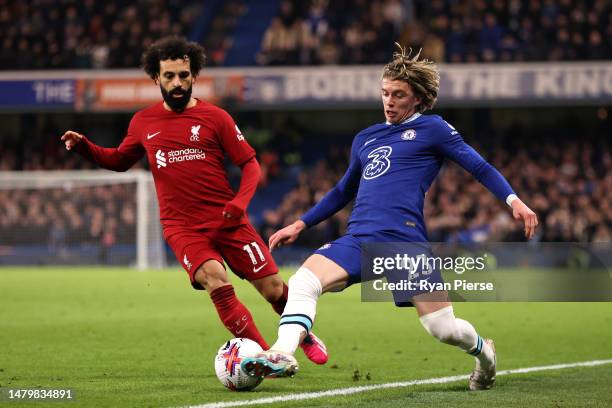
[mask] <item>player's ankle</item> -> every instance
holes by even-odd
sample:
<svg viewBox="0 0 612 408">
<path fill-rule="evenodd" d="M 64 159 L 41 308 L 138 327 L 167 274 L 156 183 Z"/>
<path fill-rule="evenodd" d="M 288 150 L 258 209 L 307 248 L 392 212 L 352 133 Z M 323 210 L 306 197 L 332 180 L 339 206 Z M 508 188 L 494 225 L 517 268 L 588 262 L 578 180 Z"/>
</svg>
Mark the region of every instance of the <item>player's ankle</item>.
<svg viewBox="0 0 612 408">
<path fill-rule="evenodd" d="M 490 345 L 485 343 L 480 354 L 476 358 L 480 367 L 483 369 L 487 369 L 491 367 L 495 362 L 495 357 L 494 352 Z"/>
<path fill-rule="evenodd" d="M 286 324 L 279 326 L 278 332 L 279 336 L 276 342 L 272 345 L 271 349 L 274 350 L 279 351 L 293 355 L 297 349 L 303 338 L 305 334 L 305 330 L 303 327 L 296 324 Z"/>
</svg>

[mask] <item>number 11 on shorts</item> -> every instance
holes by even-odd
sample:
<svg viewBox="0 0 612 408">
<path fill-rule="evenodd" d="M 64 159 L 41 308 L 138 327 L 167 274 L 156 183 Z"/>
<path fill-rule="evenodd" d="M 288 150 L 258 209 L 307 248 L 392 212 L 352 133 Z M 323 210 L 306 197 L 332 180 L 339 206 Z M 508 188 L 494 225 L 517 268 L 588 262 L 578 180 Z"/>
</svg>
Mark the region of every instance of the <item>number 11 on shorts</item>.
<svg viewBox="0 0 612 408">
<path fill-rule="evenodd" d="M 251 243 L 243 246 L 243 250 L 245 250 L 248 254 L 250 258 L 253 265 L 257 265 L 258 261 L 256 258 L 252 248 L 254 248 L 262 263 L 266 260 L 257 242 L 251 242 Z"/>
</svg>

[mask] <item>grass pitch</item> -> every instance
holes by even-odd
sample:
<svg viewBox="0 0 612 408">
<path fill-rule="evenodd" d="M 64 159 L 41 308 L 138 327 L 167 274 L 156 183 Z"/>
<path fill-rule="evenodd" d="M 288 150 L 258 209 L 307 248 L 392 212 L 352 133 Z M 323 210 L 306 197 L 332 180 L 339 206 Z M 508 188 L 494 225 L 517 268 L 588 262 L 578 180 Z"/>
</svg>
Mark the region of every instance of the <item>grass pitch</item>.
<svg viewBox="0 0 612 408">
<path fill-rule="evenodd" d="M 52 403 L 53 407 L 170 407 L 281 396 L 301 392 L 314 392 L 347 387 L 448 376 L 469 373 L 473 367 L 473 359 L 452 348 L 436 342 L 424 332 L 413 309 L 398 309 L 386 303 L 361 303 L 358 285 L 340 294 L 327 294 L 320 300 L 315 332 L 325 340 L 331 355 L 330 363 L 321 367 L 312 365 L 298 352 L 301 369 L 295 379 L 265 380 L 254 392 L 242 393 L 230 392 L 221 386 L 214 374 L 213 358 L 219 346 L 231 336 L 221 325 L 206 293 L 192 290 L 184 271 L 141 272 L 125 269 L 82 268 L 5 268 L 0 270 L 0 404 L 14 405 L 6 400 L 6 390 L 20 388 L 73 389 L 74 401 Z M 455 314 L 472 322 L 483 336 L 495 338 L 500 370 L 581 361 L 612 358 L 612 305 L 604 303 L 457 303 Z M 424 385 L 273 405 L 278 406 L 349 406 L 353 407 L 454 406 L 612 406 L 612 365 L 498 377 L 497 387 L 489 392 L 467 393 L 467 381 L 436 385 Z M 278 317 L 249 284 L 233 277 L 239 298 L 250 308 L 260 329 L 270 343 L 275 339 Z M 40 406 L 47 403 L 19 401 L 16 406 Z"/>
</svg>

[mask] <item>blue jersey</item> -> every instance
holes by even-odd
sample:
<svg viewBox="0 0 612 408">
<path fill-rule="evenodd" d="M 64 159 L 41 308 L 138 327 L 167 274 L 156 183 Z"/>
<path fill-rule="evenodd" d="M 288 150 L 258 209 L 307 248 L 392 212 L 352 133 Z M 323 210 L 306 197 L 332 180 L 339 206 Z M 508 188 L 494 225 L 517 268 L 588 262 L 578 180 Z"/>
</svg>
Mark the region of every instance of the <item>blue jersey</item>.
<svg viewBox="0 0 612 408">
<path fill-rule="evenodd" d="M 309 227 L 331 216 L 356 197 L 347 232 L 352 235 L 372 235 L 379 231 L 397 236 L 398 240 L 427 241 L 427 234 L 423 214 L 424 196 L 439 171 L 445 158 L 450 158 L 468 171 L 500 199 L 505 201 L 514 192 L 504 177 L 472 148 L 464 142 L 459 132 L 437 115 L 422 115 L 417 113 L 400 124 L 376 124 L 358 133 L 353 141 L 349 167 L 342 179 L 327 195 L 301 218 Z"/>
</svg>

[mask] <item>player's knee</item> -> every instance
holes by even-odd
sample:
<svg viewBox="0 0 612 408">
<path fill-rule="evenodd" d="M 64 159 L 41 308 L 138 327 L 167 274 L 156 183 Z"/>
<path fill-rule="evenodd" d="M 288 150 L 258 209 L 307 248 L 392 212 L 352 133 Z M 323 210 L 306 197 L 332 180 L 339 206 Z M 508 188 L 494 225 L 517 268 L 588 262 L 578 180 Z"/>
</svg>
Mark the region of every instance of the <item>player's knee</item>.
<svg viewBox="0 0 612 408">
<path fill-rule="evenodd" d="M 453 311 L 452 306 L 450 306 L 425 315 L 420 318 L 421 323 L 428 333 L 443 343 L 451 345 L 457 345 L 460 341 L 459 331 L 457 326 L 455 317 Z"/>
<path fill-rule="evenodd" d="M 322 289 L 321 282 L 319 279 L 312 271 L 305 267 L 300 267 L 293 276 L 292 275 L 288 281 L 290 291 L 298 292 L 302 292 L 311 296 L 318 297 L 322 294 Z"/>
<path fill-rule="evenodd" d="M 299 277 L 297 273 L 296 273 L 289 278 L 288 282 L 288 286 L 290 287 L 294 287 L 300 283 L 302 279 Z"/>
<path fill-rule="evenodd" d="M 228 285 L 230 283 L 227 277 L 227 274 L 225 270 L 222 265 L 216 265 L 207 262 L 200 267 L 196 272 L 194 277 L 195 281 L 201 284 L 207 291 L 211 292 L 218 288 L 222 286 Z"/>
</svg>

